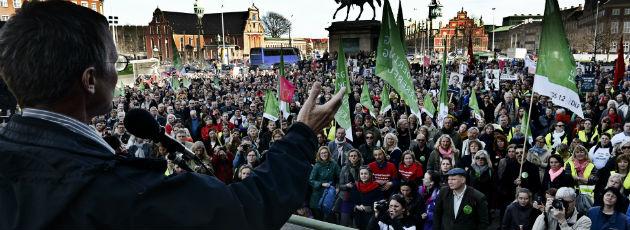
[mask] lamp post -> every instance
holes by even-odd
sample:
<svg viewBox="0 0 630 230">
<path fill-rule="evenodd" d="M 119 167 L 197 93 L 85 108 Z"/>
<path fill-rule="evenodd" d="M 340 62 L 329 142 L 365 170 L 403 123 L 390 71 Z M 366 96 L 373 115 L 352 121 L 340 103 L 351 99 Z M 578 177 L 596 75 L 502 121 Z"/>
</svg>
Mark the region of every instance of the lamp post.
<svg viewBox="0 0 630 230">
<path fill-rule="evenodd" d="M 222 47 L 223 51 L 222 58 L 222 62 L 227 65 L 229 62 L 229 56 L 225 50 L 225 37 L 224 22 L 224 18 L 223 16 L 224 12 L 223 7 L 223 3 L 221 6 L 221 17 L 222 35 Z"/>
<path fill-rule="evenodd" d="M 196 14 L 198 19 L 197 24 L 198 29 L 197 48 L 197 58 L 200 62 L 202 60 L 201 49 L 201 39 L 202 23 L 202 19 L 204 15 L 204 8 L 199 6 L 197 0 L 196 0 L 194 4 L 194 8 L 195 14 Z"/>
<path fill-rule="evenodd" d="M 599 11 L 599 7 L 600 1 L 598 0 L 596 4 L 595 18 L 595 22 L 594 29 L 595 27 L 594 36 L 594 47 L 593 60 L 594 64 L 596 61 L 597 47 L 598 29 L 598 23 Z"/>
<path fill-rule="evenodd" d="M 493 7 L 492 9 L 493 23 L 492 40 L 492 52 L 494 52 L 495 48 L 495 23 L 496 25 L 495 20 L 495 9 L 497 9 Z"/>
<path fill-rule="evenodd" d="M 437 18 L 442 16 L 441 11 L 442 5 L 437 1 L 439 0 L 431 0 L 431 2 L 428 7 L 429 7 L 429 40 L 430 44 L 433 36 L 433 30 L 432 23 L 433 19 Z M 430 53 L 432 53 L 431 46 L 432 45 L 428 44 L 428 48 L 430 51 Z"/>
<path fill-rule="evenodd" d="M 293 48 L 292 47 L 292 39 L 291 35 L 292 25 L 291 25 L 289 27 L 289 47 Z M 292 24 L 293 19 L 293 15 L 292 13 L 290 17 L 291 19 L 291 24 Z"/>
</svg>

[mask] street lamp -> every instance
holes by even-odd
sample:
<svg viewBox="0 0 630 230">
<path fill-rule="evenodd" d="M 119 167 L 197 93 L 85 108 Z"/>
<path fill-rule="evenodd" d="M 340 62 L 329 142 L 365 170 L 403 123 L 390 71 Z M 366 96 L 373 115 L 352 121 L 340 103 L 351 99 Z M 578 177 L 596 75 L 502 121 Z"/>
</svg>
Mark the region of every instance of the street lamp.
<svg viewBox="0 0 630 230">
<path fill-rule="evenodd" d="M 439 0 L 432 0 L 429 6 L 429 42 L 431 42 L 433 35 L 433 30 L 432 23 L 433 19 L 435 19 L 442 16 L 441 11 L 442 5 L 437 1 Z M 431 47 L 429 43 L 428 46 L 431 54 L 432 52 Z"/>
<path fill-rule="evenodd" d="M 289 47 L 293 48 L 292 47 L 292 40 L 291 33 L 292 25 L 290 25 L 289 28 Z M 292 23 L 293 19 L 293 15 L 292 13 L 290 17 L 292 19 L 290 20 Z"/>
<path fill-rule="evenodd" d="M 221 59 L 222 57 L 222 63 L 227 65 L 229 62 L 228 58 L 230 57 L 225 55 L 228 53 L 225 50 L 225 36 L 224 23 L 224 19 L 223 14 L 224 16 L 223 4 L 221 4 L 221 16 L 222 34 L 222 45 L 223 53 Z"/>
<path fill-rule="evenodd" d="M 600 2 L 599 0 L 596 3 L 595 19 L 595 23 L 594 28 L 595 28 L 594 35 L 594 47 L 593 60 L 594 64 L 596 62 L 597 46 L 598 28 L 599 7 Z"/>
<path fill-rule="evenodd" d="M 497 8 L 492 8 L 493 23 L 492 40 L 492 52 L 494 52 L 495 48 L 495 23 L 496 25 L 495 20 L 495 9 Z"/>
<path fill-rule="evenodd" d="M 197 59 L 200 60 L 202 59 L 201 50 L 201 39 L 202 23 L 202 19 L 204 15 L 204 8 L 199 6 L 197 0 L 196 0 L 194 4 L 194 8 L 195 14 L 196 14 L 198 19 L 197 24 L 198 29 L 197 48 Z"/>
</svg>

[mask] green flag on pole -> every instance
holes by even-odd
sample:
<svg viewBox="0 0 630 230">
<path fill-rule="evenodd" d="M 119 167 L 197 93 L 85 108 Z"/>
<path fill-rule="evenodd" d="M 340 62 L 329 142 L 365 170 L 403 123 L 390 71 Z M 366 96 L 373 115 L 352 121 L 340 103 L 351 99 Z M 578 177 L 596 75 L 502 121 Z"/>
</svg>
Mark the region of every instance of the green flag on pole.
<svg viewBox="0 0 630 230">
<path fill-rule="evenodd" d="M 469 101 L 469 107 L 472 111 L 474 116 L 478 119 L 482 118 L 481 113 L 479 108 L 475 89 L 472 89 L 472 90 Z"/>
<path fill-rule="evenodd" d="M 443 50 L 443 54 L 442 67 L 440 81 L 439 99 L 438 106 L 438 113 L 437 122 L 439 127 L 441 128 L 443 124 L 444 119 L 448 116 L 448 105 L 449 101 L 448 94 L 448 77 L 446 72 L 447 64 L 447 50 L 445 45 L 445 49 Z M 444 39 L 444 44 L 446 44 L 446 39 Z"/>
<path fill-rule="evenodd" d="M 180 88 L 180 84 L 179 80 L 177 76 L 172 76 L 171 79 L 171 88 L 175 91 L 179 90 Z"/>
<path fill-rule="evenodd" d="M 341 44 L 340 43 L 338 52 L 337 63 L 336 76 L 335 87 L 335 91 L 338 92 L 342 87 L 346 86 L 346 91 L 343 98 L 341 106 L 335 115 L 335 121 L 342 127 L 346 130 L 346 138 L 352 141 L 352 130 L 349 106 L 349 97 L 350 85 L 347 71 L 345 53 Z"/>
<path fill-rule="evenodd" d="M 184 87 L 187 88 L 189 88 L 192 84 L 191 80 L 188 78 L 184 78 L 183 82 L 182 82 Z"/>
<path fill-rule="evenodd" d="M 553 103 L 566 108 L 570 110 L 580 117 L 584 117 L 577 89 L 575 80 L 576 72 L 576 66 L 564 29 L 557 0 L 546 0 L 540 44 L 539 49 L 539 57 L 536 68 L 533 91 L 551 98 Z"/>
<path fill-rule="evenodd" d="M 432 96 L 431 93 L 427 92 L 424 97 L 423 104 L 424 105 L 423 109 L 425 113 L 427 113 L 429 117 L 433 118 L 435 114 L 436 110 L 432 100 Z"/>
<path fill-rule="evenodd" d="M 179 71 L 181 68 L 181 58 L 173 37 L 171 37 L 171 44 L 173 55 L 173 66 L 175 67 L 176 71 Z"/>
<path fill-rule="evenodd" d="M 406 50 L 405 29 L 403 13 L 402 9 L 402 5 L 401 0 L 399 0 L 399 6 L 397 14 L 397 23 L 398 29 L 400 33 L 401 42 L 402 42 L 405 52 Z"/>
<path fill-rule="evenodd" d="M 271 90 L 267 90 L 265 94 L 264 110 L 263 117 L 275 122 L 279 119 L 280 115 L 278 100 L 277 96 Z"/>
<path fill-rule="evenodd" d="M 395 89 L 401 96 L 404 101 L 410 108 L 411 112 L 418 117 L 420 117 L 420 112 L 414 84 L 412 82 L 408 64 L 405 53 L 405 49 L 401 41 L 400 32 L 395 22 L 389 1 L 385 0 L 383 11 L 382 21 L 377 52 L 376 69 L 376 75 L 380 77 Z"/>
<path fill-rule="evenodd" d="M 389 98 L 389 92 L 387 84 L 386 83 L 383 87 L 380 97 L 381 101 L 380 114 L 386 114 L 391 108 L 391 106 Z"/>
<path fill-rule="evenodd" d="M 364 107 L 368 108 L 369 112 L 372 117 L 376 118 L 375 109 L 372 103 L 371 97 L 369 92 L 369 88 L 367 82 L 368 81 L 364 81 L 363 87 L 360 100 L 361 105 L 366 106 Z"/>
</svg>

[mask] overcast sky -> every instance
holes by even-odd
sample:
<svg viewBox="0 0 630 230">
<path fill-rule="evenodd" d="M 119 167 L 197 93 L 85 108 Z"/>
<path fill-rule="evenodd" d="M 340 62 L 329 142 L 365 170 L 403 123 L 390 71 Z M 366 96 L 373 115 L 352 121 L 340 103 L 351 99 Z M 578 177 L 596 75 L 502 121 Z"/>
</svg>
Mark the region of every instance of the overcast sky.
<svg viewBox="0 0 630 230">
<path fill-rule="evenodd" d="M 205 8 L 206 13 L 221 12 L 221 3 L 225 12 L 236 11 L 245 11 L 253 3 L 260 9 L 262 16 L 271 10 L 282 14 L 293 22 L 292 37 L 324 38 L 328 36 L 326 29 L 333 20 L 332 16 L 338 6 L 334 0 L 199 0 L 201 6 Z M 484 23 L 490 24 L 493 20 L 492 8 L 496 7 L 494 21 L 497 25 L 501 24 L 502 17 L 515 14 L 543 14 L 545 0 L 440 0 L 443 6 L 443 14 L 442 21 L 446 21 L 456 16 L 456 12 L 463 7 L 471 15 L 475 17 L 483 16 Z M 115 15 L 119 17 L 119 25 L 146 25 L 150 22 L 154 9 L 159 6 L 163 11 L 193 12 L 193 6 L 194 0 L 105 0 L 104 5 L 106 16 Z M 429 0 L 402 0 L 404 19 L 423 20 L 427 17 Z M 583 4 L 584 0 L 558 0 L 561 7 L 577 6 L 579 4 Z M 373 13 L 369 5 L 365 4 L 361 19 L 371 19 Z M 359 7 L 354 7 L 350 13 L 349 20 L 353 20 L 359 15 Z M 346 14 L 345 9 L 339 11 L 336 21 L 345 19 Z M 395 15 L 398 8 L 398 0 L 390 1 Z M 376 19 L 380 21 L 382 8 L 377 6 Z"/>
</svg>

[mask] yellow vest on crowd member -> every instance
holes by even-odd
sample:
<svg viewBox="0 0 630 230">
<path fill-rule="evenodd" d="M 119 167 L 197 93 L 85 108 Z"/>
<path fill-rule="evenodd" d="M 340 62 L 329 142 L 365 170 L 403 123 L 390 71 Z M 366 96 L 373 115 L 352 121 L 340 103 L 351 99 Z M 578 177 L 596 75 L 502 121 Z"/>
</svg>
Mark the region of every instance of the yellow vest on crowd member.
<svg viewBox="0 0 630 230">
<path fill-rule="evenodd" d="M 328 128 L 324 128 L 324 134 L 327 138 L 329 141 L 333 141 L 335 139 L 336 129 L 336 125 L 334 119 L 331 123 L 331 126 Z"/>
<path fill-rule="evenodd" d="M 595 165 L 591 162 L 589 162 L 586 167 L 583 173 L 583 178 L 584 178 L 588 179 L 590 176 L 592 172 L 592 171 L 595 167 Z M 571 174 L 574 177 L 578 177 L 574 162 L 572 157 L 566 161 L 565 166 L 566 167 L 567 165 L 570 166 Z"/>
<path fill-rule="evenodd" d="M 591 138 L 587 137 L 586 132 L 583 130 L 582 130 L 578 132 L 578 138 L 582 143 L 597 142 L 599 138 L 599 134 L 597 129 L 594 129 Z"/>
<path fill-rule="evenodd" d="M 625 178 L 622 184 L 623 184 L 624 189 L 630 189 L 630 173 L 626 174 Z M 613 175 L 613 173 L 618 173 L 614 171 L 610 171 L 610 174 Z"/>
<path fill-rule="evenodd" d="M 515 131 L 515 130 L 514 126 L 513 128 L 510 128 L 510 129 L 507 136 L 506 137 L 508 142 L 510 142 L 512 138 Z"/>
<path fill-rule="evenodd" d="M 552 145 L 552 133 L 548 133 L 545 137 L 547 148 L 552 149 L 551 147 Z M 568 144 L 568 140 L 566 132 L 565 131 L 565 135 L 562 141 L 562 144 Z"/>
</svg>

